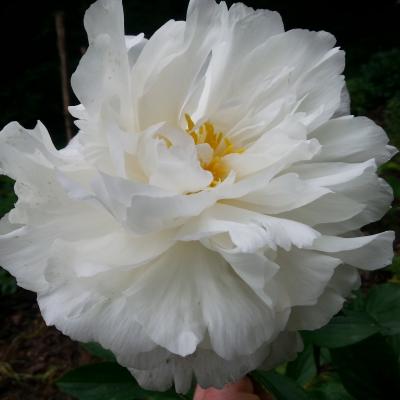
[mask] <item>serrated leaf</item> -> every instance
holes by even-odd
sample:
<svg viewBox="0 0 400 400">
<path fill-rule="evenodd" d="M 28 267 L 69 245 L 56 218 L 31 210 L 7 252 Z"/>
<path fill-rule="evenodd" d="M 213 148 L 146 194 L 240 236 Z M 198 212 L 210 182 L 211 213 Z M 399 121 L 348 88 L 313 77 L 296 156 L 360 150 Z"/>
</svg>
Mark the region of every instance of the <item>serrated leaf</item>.
<svg viewBox="0 0 400 400">
<path fill-rule="evenodd" d="M 251 375 L 255 381 L 256 381 L 263 387 L 274 395 L 277 400 L 309 400 L 310 398 L 302 387 L 295 381 L 284 375 L 282 375 L 274 371 L 267 371 L 256 370 Z"/>
<path fill-rule="evenodd" d="M 66 393 L 75 397 L 79 400 L 121 400 L 150 399 L 174 400 L 183 398 L 171 391 L 165 392 L 153 392 L 142 389 L 131 375 L 129 371 L 116 363 L 108 362 L 93 364 L 78 368 L 65 374 L 57 383 L 60 389 Z"/>
</svg>

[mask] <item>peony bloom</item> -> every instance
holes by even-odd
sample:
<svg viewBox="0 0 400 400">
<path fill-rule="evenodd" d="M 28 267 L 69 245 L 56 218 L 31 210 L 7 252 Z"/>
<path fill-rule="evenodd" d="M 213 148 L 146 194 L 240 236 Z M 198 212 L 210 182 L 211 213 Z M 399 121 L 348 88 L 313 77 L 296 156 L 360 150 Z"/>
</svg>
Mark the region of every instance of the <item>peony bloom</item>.
<svg viewBox="0 0 400 400">
<path fill-rule="evenodd" d="M 344 53 L 335 46 L 335 38 L 328 33 L 299 30 L 285 31 L 278 13 L 252 9 L 238 3 L 230 8 L 213 0 L 191 0 L 186 21 L 169 21 L 150 38 L 125 36 L 121 0 L 100 0 L 91 6 L 84 17 L 90 45 L 72 78 L 72 86 L 81 104 L 70 109 L 80 132 L 63 150 L 56 150 L 42 123 L 28 131 L 13 121 L 0 134 L 1 172 L 15 179 L 18 199 L 14 209 L 0 222 L 0 263 L 17 278 L 19 285 L 36 293 L 45 321 L 78 341 L 95 341 L 112 351 L 144 387 L 163 390 L 174 384 L 177 391 L 186 392 L 194 375 L 200 385 L 220 387 L 258 367 L 271 368 L 294 357 L 302 345 L 297 331 L 318 329 L 340 310 L 347 295 L 360 284 L 358 269 L 373 270 L 391 263 L 393 232 L 363 237 L 359 228 L 381 218 L 392 202 L 391 188 L 376 175 L 376 168 L 395 153 L 382 129 L 366 118 L 349 116 L 349 102 L 343 77 Z"/>
</svg>

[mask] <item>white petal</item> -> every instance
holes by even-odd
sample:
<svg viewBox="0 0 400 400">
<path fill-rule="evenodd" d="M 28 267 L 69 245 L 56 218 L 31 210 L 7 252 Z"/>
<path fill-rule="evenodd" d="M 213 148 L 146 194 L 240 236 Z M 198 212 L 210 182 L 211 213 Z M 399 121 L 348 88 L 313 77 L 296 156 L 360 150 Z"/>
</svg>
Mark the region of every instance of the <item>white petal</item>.
<svg viewBox="0 0 400 400">
<path fill-rule="evenodd" d="M 137 60 L 147 41 L 144 37 L 143 33 L 140 34 L 135 36 L 125 36 L 125 42 L 128 53 L 129 64 L 131 68 L 134 66 Z"/>
<path fill-rule="evenodd" d="M 216 253 L 211 252 L 198 244 L 184 243 L 173 248 L 153 263 L 135 272 L 136 276 L 126 293 L 129 298 L 132 312 L 153 341 L 175 353 L 183 356 L 193 353 L 207 330 L 214 350 L 221 356 L 229 359 L 241 354 L 250 354 L 274 333 L 267 321 L 272 317 L 271 311 L 230 269 L 224 260 Z"/>
<path fill-rule="evenodd" d="M 137 233 L 146 233 L 178 226 L 183 224 L 186 219 L 198 215 L 221 199 L 239 198 L 256 189 L 264 186 L 282 167 L 278 164 L 232 184 L 235 177 L 232 173 L 217 187 L 188 195 L 175 194 L 153 186 L 100 173 L 92 182 L 93 194 L 88 193 L 84 195 L 81 190 L 74 190 L 73 182 L 66 188 L 74 199 L 87 199 L 96 203 L 100 202 L 117 220 Z"/>
<path fill-rule="evenodd" d="M 382 128 L 377 125 L 370 119 L 363 117 L 357 117 L 347 116 L 340 118 L 331 120 L 313 132 L 311 137 L 316 137 L 322 146 L 321 151 L 314 159 L 316 161 L 325 162 L 329 161 L 336 162 L 365 162 L 373 157 L 378 165 L 387 161 L 397 152 L 395 148 L 387 145 L 389 139 Z"/>
<path fill-rule="evenodd" d="M 264 215 L 244 209 L 221 204 L 216 204 L 200 216 L 185 224 L 179 232 L 177 237 L 181 240 L 197 240 L 228 231 L 231 240 L 236 249 L 240 252 L 251 252 L 266 246 L 274 249 L 278 246 L 288 249 L 293 245 L 297 247 L 302 247 L 311 245 L 315 238 L 320 234 L 307 226 L 293 221 Z"/>
<path fill-rule="evenodd" d="M 108 34 L 112 40 L 118 43 L 123 43 L 124 33 L 124 15 L 121 0 L 99 0 L 92 4 L 85 13 L 84 21 L 84 25 L 88 35 L 89 43 L 96 39 L 100 34 Z"/>
<path fill-rule="evenodd" d="M 387 212 L 393 199 L 393 192 L 390 186 L 382 179 L 377 176 L 374 165 L 364 170 L 361 175 L 349 181 L 330 186 L 330 189 L 344 195 L 348 198 L 365 205 L 361 213 L 357 214 L 349 220 L 334 224 L 324 224 L 318 228 L 326 234 L 340 234 L 358 229 L 365 225 L 378 220 Z"/>
<path fill-rule="evenodd" d="M 297 353 L 302 350 L 303 345 L 300 337 L 297 333 L 289 332 L 283 332 L 270 344 L 263 345 L 257 351 L 250 355 L 238 357 L 232 360 L 227 360 L 220 357 L 208 349 L 199 348 L 196 353 L 186 359 L 174 356 L 169 357 L 160 367 L 149 370 L 130 369 L 130 371 L 143 387 L 153 390 L 166 390 L 174 384 L 175 390 L 179 393 L 186 393 L 192 382 L 192 371 L 196 381 L 201 387 L 206 388 L 210 387 L 221 388 L 227 383 L 236 381 L 255 369 L 262 363 L 261 367 L 269 370 L 279 365 L 288 360 L 294 359 Z"/>
<path fill-rule="evenodd" d="M 124 28 L 124 18 L 121 0 L 100 0 L 93 4 L 86 12 L 84 22 L 89 41 L 89 46 L 71 79 L 72 88 L 88 114 L 96 117 L 105 103 L 111 104 L 120 115 L 120 123 L 124 125 L 132 123 L 133 109 L 130 91 L 130 79 L 128 54 L 125 43 Z"/>
<path fill-rule="evenodd" d="M 238 357 L 232 360 L 227 360 L 219 356 L 209 349 L 199 349 L 191 357 L 184 358 L 172 355 L 156 368 L 144 370 L 129 368 L 130 371 L 142 386 L 150 390 L 167 390 L 174 384 L 176 393 L 186 393 L 192 385 L 192 373 L 195 377 L 197 382 L 201 387 L 206 388 L 210 387 L 221 388 L 227 383 L 238 380 L 256 368 L 271 351 L 269 346 L 263 346 L 252 354 Z"/>
<path fill-rule="evenodd" d="M 281 267 L 275 277 L 274 282 L 270 282 L 273 286 L 276 281 L 284 291 L 286 291 L 291 306 L 295 306 L 315 304 L 324 291 L 335 270 L 342 262 L 339 257 L 335 258 L 311 251 L 293 249 L 289 252 L 280 251 L 275 262 Z M 266 291 L 268 294 L 268 283 Z"/>
<path fill-rule="evenodd" d="M 301 179 L 308 181 L 308 183 L 329 188 L 334 185 L 336 185 L 350 181 L 364 173 L 368 169 L 372 169 L 376 170 L 376 164 L 374 160 L 369 160 L 362 163 L 346 163 L 338 162 L 316 163 L 312 162 L 299 164 L 292 167 L 291 171 L 298 174 Z"/>
<path fill-rule="evenodd" d="M 149 184 L 176 193 L 186 193 L 197 192 L 208 187 L 214 178 L 211 173 L 203 169 L 200 165 L 195 144 L 191 137 L 186 132 L 164 125 L 149 128 L 147 132 L 142 132 L 142 137 L 138 144 L 139 162 L 143 170 L 146 174 L 148 178 Z"/>
<path fill-rule="evenodd" d="M 295 359 L 298 353 L 302 351 L 304 346 L 301 338 L 298 333 L 283 331 L 278 337 L 271 345 L 271 351 L 265 360 L 261 365 L 260 368 L 269 371 L 277 366 Z"/>
<path fill-rule="evenodd" d="M 281 213 L 279 217 L 295 220 L 304 224 L 315 227 L 319 229 L 322 224 L 334 224 L 339 222 L 346 221 L 359 214 L 366 208 L 364 204 L 351 199 L 338 193 L 329 193 L 300 208 L 287 212 Z"/>
<path fill-rule="evenodd" d="M 253 288 L 260 298 L 270 306 L 272 302 L 268 295 L 262 290 L 270 279 L 272 279 L 279 269 L 279 265 L 272 261 L 264 255 L 259 253 L 238 253 L 228 252 L 220 250 L 221 255 L 226 259 L 235 271 L 249 286 Z"/>
<path fill-rule="evenodd" d="M 290 173 L 279 176 L 267 183 L 265 187 L 260 190 L 252 192 L 242 197 L 240 201 L 251 205 L 251 208 L 266 214 L 277 214 L 298 208 L 310 203 L 331 191 L 327 188 L 323 188 L 309 184 L 301 179 L 295 174 Z"/>
<path fill-rule="evenodd" d="M 314 242 L 313 247 L 317 250 L 332 253 L 333 256 L 339 258 L 346 263 L 361 269 L 370 270 L 381 268 L 390 264 L 393 257 L 393 252 L 392 245 L 394 238 L 394 232 L 388 231 L 378 234 L 369 236 L 350 238 L 332 237 L 322 236 Z"/>
<path fill-rule="evenodd" d="M 332 317 L 342 308 L 345 298 L 333 290 L 329 288 L 320 296 L 316 305 L 310 306 L 304 306 L 294 307 L 288 324 L 288 329 L 293 330 L 313 330 L 318 329 L 327 324 Z"/>
<path fill-rule="evenodd" d="M 283 124 L 272 130 L 265 133 L 244 152 L 240 154 L 231 154 L 225 157 L 226 162 L 236 173 L 240 177 L 255 173 L 267 167 L 278 163 L 282 165 L 282 169 L 289 166 L 295 162 L 309 160 L 319 151 L 319 143 L 315 140 L 305 140 L 305 136 L 306 132 L 304 126 L 297 123 L 288 122 Z"/>
<path fill-rule="evenodd" d="M 356 269 L 346 265 L 342 265 L 336 269 L 327 287 L 315 305 L 307 306 L 294 307 L 288 323 L 288 330 L 311 330 L 318 329 L 327 323 L 341 308 L 345 300 L 353 290 L 357 289 L 360 285 L 360 277 Z"/>
<path fill-rule="evenodd" d="M 339 75 L 343 68 L 343 53 L 331 48 L 335 45 L 335 38 L 326 32 L 312 32 L 304 30 L 292 30 L 279 35 L 275 35 L 261 43 L 247 57 L 243 59 L 235 73 L 235 81 L 232 88 L 227 97 L 232 102 L 239 103 L 233 120 L 238 122 L 247 119 L 253 123 L 266 121 L 266 113 L 256 113 L 262 109 L 266 109 L 278 99 L 284 99 L 286 104 L 282 118 L 293 112 L 304 112 L 301 121 L 312 129 L 328 120 L 340 106 L 343 83 L 343 78 Z M 281 73 L 282 77 L 277 84 L 271 85 L 271 81 Z M 325 80 L 325 85 L 321 86 L 321 79 Z M 257 120 L 253 118 L 258 115 Z"/>
</svg>

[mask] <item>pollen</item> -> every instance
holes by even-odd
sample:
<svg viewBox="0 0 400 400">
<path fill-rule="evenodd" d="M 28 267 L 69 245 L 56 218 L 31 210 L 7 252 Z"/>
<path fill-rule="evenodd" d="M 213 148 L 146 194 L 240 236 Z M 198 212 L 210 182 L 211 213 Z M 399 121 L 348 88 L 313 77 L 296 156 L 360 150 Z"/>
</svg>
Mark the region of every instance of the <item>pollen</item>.
<svg viewBox="0 0 400 400">
<path fill-rule="evenodd" d="M 227 177 L 230 171 L 229 167 L 224 159 L 225 156 L 235 153 L 238 154 L 245 152 L 245 148 L 235 147 L 231 140 L 221 132 L 216 131 L 214 125 L 208 121 L 197 127 L 189 115 L 185 114 L 187 125 L 186 132 L 193 138 L 195 145 L 208 144 L 212 151 L 212 156 L 210 160 L 200 160 L 201 166 L 204 170 L 211 172 L 213 176 L 213 180 L 210 185 L 211 187 L 215 187 Z"/>
</svg>

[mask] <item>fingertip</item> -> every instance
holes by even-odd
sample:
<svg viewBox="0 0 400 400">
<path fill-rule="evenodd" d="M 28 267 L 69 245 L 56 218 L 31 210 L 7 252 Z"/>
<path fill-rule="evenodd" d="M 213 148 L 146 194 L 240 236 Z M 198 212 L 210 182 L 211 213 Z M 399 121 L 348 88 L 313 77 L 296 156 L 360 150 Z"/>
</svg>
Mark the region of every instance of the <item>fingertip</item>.
<svg viewBox="0 0 400 400">
<path fill-rule="evenodd" d="M 254 395 L 254 387 L 252 382 L 247 376 L 239 381 L 225 385 L 222 389 L 209 388 L 205 389 L 197 385 L 195 393 L 193 400 L 258 400 L 258 396 Z"/>
</svg>

